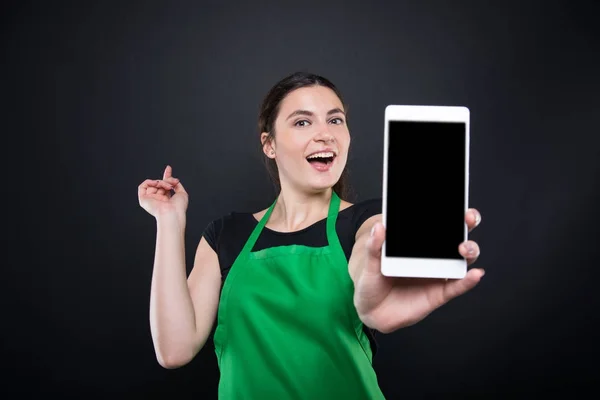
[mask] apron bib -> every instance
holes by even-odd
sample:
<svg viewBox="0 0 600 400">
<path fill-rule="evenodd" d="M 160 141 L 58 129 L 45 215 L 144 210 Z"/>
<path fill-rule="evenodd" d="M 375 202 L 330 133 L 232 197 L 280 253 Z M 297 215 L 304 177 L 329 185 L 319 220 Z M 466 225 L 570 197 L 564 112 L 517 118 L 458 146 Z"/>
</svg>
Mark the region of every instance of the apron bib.
<svg viewBox="0 0 600 400">
<path fill-rule="evenodd" d="M 369 341 L 353 304 L 354 286 L 348 272 L 348 263 L 335 229 L 340 202 L 339 198 L 333 191 L 326 224 L 328 246 L 318 248 L 299 245 L 280 246 L 251 252 L 270 216 L 277 200 L 271 206 L 255 228 L 231 268 L 222 290 L 214 339 L 215 349 L 220 372 L 219 399 L 228 400 L 321 400 L 349 400 L 384 399 L 372 363 L 372 352 Z"/>
</svg>

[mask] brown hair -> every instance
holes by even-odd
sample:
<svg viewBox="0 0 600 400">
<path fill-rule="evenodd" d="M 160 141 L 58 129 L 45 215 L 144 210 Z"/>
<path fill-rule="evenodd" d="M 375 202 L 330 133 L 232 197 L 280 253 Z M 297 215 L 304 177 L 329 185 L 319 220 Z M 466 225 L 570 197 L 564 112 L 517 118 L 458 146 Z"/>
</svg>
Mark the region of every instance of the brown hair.
<svg viewBox="0 0 600 400">
<path fill-rule="evenodd" d="M 300 88 L 314 86 L 323 86 L 332 90 L 338 97 L 342 103 L 347 115 L 347 107 L 340 92 L 334 84 L 324 77 L 306 72 L 295 72 L 276 83 L 270 90 L 265 97 L 261 105 L 258 120 L 258 126 L 259 134 L 266 132 L 269 134 L 266 140 L 273 140 L 275 137 L 274 123 L 279 113 L 281 103 L 286 96 L 293 91 Z M 351 195 L 351 191 L 349 183 L 348 169 L 346 165 L 340 177 L 333 188 L 340 198 L 346 200 Z M 278 169 L 275 160 L 264 155 L 265 166 L 278 194 L 281 189 Z"/>
</svg>

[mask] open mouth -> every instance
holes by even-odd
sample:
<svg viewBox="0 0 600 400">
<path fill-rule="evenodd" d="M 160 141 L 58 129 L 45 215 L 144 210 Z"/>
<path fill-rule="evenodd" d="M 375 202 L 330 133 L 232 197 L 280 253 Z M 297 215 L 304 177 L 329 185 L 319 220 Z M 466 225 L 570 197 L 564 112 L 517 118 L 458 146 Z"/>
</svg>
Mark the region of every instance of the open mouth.
<svg viewBox="0 0 600 400">
<path fill-rule="evenodd" d="M 318 169 L 322 169 L 326 168 L 331 165 L 335 158 L 336 154 L 332 152 L 322 152 L 320 153 L 316 153 L 311 155 L 306 158 L 309 163 L 314 167 Z"/>
</svg>

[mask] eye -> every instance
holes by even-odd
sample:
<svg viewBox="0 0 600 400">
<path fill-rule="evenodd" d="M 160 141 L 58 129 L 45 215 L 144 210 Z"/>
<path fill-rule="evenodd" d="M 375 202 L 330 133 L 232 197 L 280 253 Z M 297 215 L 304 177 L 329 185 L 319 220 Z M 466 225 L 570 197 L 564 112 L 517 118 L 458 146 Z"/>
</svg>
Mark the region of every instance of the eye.
<svg viewBox="0 0 600 400">
<path fill-rule="evenodd" d="M 300 120 L 296 122 L 295 121 L 294 126 L 298 126 L 302 127 L 307 126 L 311 123 L 307 120 Z"/>
<path fill-rule="evenodd" d="M 343 119 L 337 117 L 330 120 L 330 122 L 332 122 L 337 125 L 340 125 L 344 123 Z"/>
</svg>

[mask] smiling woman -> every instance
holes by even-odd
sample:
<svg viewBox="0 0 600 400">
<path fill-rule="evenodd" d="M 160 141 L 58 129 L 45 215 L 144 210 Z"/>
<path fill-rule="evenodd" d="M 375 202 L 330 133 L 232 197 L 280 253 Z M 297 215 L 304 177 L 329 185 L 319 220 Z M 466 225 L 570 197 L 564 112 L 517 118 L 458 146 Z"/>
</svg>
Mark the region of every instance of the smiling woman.
<svg viewBox="0 0 600 400">
<path fill-rule="evenodd" d="M 306 73 L 296 73 L 285 78 L 273 87 L 264 99 L 259 116 L 258 128 L 261 135 L 261 141 L 264 150 L 269 150 L 265 155 L 266 168 L 278 192 L 281 188 L 279 170 L 277 161 L 275 157 L 275 144 L 276 133 L 281 129 L 288 133 L 298 134 L 303 132 L 305 140 L 310 133 L 321 128 L 324 120 L 332 125 L 338 126 L 330 134 L 335 131 L 338 135 L 344 132 L 347 136 L 347 147 L 350 143 L 350 137 L 348 129 L 346 112 L 347 108 L 340 91 L 334 84 L 324 77 Z M 333 158 L 342 155 L 344 160 L 339 160 L 338 165 L 342 165 L 341 173 L 332 188 L 342 199 L 346 200 L 350 192 L 346 164 L 348 147 L 341 155 L 330 145 L 325 144 L 321 146 L 327 151 L 333 152 L 334 156 L 329 155 L 329 164 L 333 163 Z M 280 119 L 281 126 L 276 126 L 277 118 L 281 113 L 285 117 Z M 315 108 L 325 106 L 324 110 L 319 109 L 321 115 L 317 114 Z M 323 102 L 329 102 L 331 108 L 327 108 Z M 320 151 L 317 147 L 315 154 Z M 324 168 L 325 172 L 331 168 Z M 305 158 L 311 155 L 306 153 Z"/>
<path fill-rule="evenodd" d="M 172 176 L 172 169 L 167 165 L 161 181 L 146 180 L 138 188 L 139 203 L 157 220 L 157 239 L 151 291 L 150 322 L 157 360 L 166 368 L 177 368 L 190 362 L 203 347 L 214 328 L 214 346 L 221 375 L 218 390 L 220 399 L 384 399 L 372 362 L 377 348 L 372 331 L 390 332 L 415 323 L 452 298 L 474 287 L 483 273 L 474 269 L 463 280 L 417 282 L 383 276 L 380 271 L 382 246 L 386 232 L 381 223 L 381 199 L 350 204 L 347 200 L 346 163 L 351 140 L 346 118 L 346 108 L 338 89 L 326 78 L 306 73 L 295 73 L 278 82 L 265 97 L 259 117 L 260 140 L 267 167 L 277 188 L 277 195 L 270 207 L 254 213 L 233 213 L 214 220 L 206 228 L 198 245 L 191 274 L 186 278 L 184 236 L 188 196 L 180 181 Z M 477 224 L 478 213 L 474 210 L 465 218 L 470 230 Z M 477 258 L 478 248 L 468 255 L 471 263 Z"/>
<path fill-rule="evenodd" d="M 362 324 L 352 304 L 353 290 L 348 270 L 348 261 L 358 228 L 365 220 L 380 212 L 379 201 L 366 202 L 357 207 L 342 200 L 347 183 L 344 178 L 350 137 L 340 93 L 330 81 L 315 75 L 299 73 L 285 78 L 266 95 L 259 118 L 259 130 L 267 167 L 279 192 L 279 196 L 271 207 L 251 216 L 236 212 L 209 225 L 204 236 L 217 253 L 224 278 L 214 339 L 221 375 L 219 393 L 222 398 L 346 398 L 382 398 L 371 362 L 376 347 L 371 331 Z M 233 248 L 225 251 L 224 242 Z"/>
</svg>

